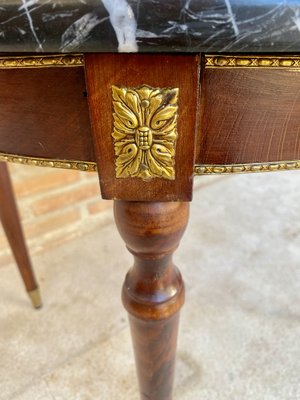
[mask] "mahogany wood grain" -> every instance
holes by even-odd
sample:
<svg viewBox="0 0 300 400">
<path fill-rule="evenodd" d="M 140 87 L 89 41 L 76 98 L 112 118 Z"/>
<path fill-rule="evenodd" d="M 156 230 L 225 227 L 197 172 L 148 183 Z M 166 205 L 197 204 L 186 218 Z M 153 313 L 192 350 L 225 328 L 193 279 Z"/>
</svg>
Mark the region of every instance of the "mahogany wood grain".
<svg viewBox="0 0 300 400">
<path fill-rule="evenodd" d="M 73 160 L 94 161 L 94 155 L 92 139 L 90 129 L 83 67 L 57 67 L 46 68 L 0 69 L 0 152 L 22 155 L 48 158 Z"/>
<path fill-rule="evenodd" d="M 300 71 L 284 69 L 205 68 L 203 64 L 201 75 L 201 97 L 200 124 L 197 129 L 196 164 L 221 164 L 276 161 L 300 159 Z M 45 68 L 0 70 L 0 152 L 36 157 L 72 160 L 96 161 L 88 112 L 87 95 L 83 67 Z M 115 190 L 114 167 L 111 157 L 112 143 L 104 141 L 110 139 L 112 124 L 111 84 L 136 85 L 147 83 L 154 86 L 181 86 L 180 100 L 179 139 L 177 146 L 178 156 L 176 173 L 178 177 L 188 176 L 191 181 L 191 165 L 185 161 L 194 159 L 191 137 L 195 121 L 189 122 L 191 114 L 196 114 L 196 103 L 191 108 L 188 102 L 198 89 L 196 73 L 197 58 L 190 55 L 113 55 L 86 55 L 86 60 L 100 57 L 91 73 L 98 76 L 97 67 L 101 73 L 97 78 L 99 93 L 104 93 L 100 100 L 94 100 L 95 112 L 100 117 L 96 145 L 101 173 L 101 184 L 106 198 Z M 117 198 L 134 199 L 137 192 L 152 200 L 159 199 L 162 192 L 166 200 L 173 200 L 175 191 L 185 193 L 186 198 L 191 197 L 191 186 L 181 180 L 162 182 L 149 186 L 136 180 L 124 180 Z M 154 68 L 150 57 L 160 57 L 160 68 Z M 190 66 L 191 56 L 194 61 Z"/>
<path fill-rule="evenodd" d="M 103 198 L 139 201 L 191 201 L 192 193 L 195 137 L 196 133 L 196 121 L 199 81 L 199 65 L 200 61 L 198 55 L 156 55 L 134 54 L 86 54 L 85 59 L 85 64 L 91 122 L 95 143 L 95 148 L 100 179 L 101 190 Z M 175 167 L 176 180 L 170 180 L 155 178 L 150 181 L 145 181 L 140 178 L 116 178 L 114 146 L 112 135 L 113 129 L 113 113 L 112 90 L 113 85 L 121 87 L 136 87 L 147 85 L 156 88 L 179 88 L 178 113 L 178 119 L 177 123 L 178 137 L 176 146 Z"/>
<path fill-rule="evenodd" d="M 27 291 L 31 292 L 37 289 L 37 284 L 32 267 L 26 246 L 24 237 L 16 205 L 7 167 L 6 163 L 0 162 L 0 219 L 16 261 Z"/>
<path fill-rule="evenodd" d="M 186 227 L 188 218 L 189 204 L 184 202 L 159 203 L 115 201 L 114 206 L 115 221 L 120 233 L 126 244 L 128 249 L 134 256 L 134 264 L 127 276 L 123 288 L 123 303 L 129 314 L 141 396 L 141 400 L 171 400 L 174 372 L 179 311 L 184 301 L 184 287 L 180 273 L 172 261 L 172 254 L 177 247 Z"/>
<path fill-rule="evenodd" d="M 220 164 L 262 162 L 300 159 L 300 71 L 270 69 L 256 69 L 252 68 L 244 69 L 228 69 L 224 68 L 210 69 L 202 70 L 201 87 L 201 125 L 198 134 L 198 146 L 196 160 L 196 164 Z"/>
</svg>

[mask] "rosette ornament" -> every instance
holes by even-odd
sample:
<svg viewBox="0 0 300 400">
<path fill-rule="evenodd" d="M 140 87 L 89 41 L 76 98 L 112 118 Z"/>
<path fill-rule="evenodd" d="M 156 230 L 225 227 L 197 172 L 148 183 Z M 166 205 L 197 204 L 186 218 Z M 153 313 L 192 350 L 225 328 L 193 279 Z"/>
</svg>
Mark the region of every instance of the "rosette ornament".
<svg viewBox="0 0 300 400">
<path fill-rule="evenodd" d="M 154 88 L 144 85 L 143 86 L 134 88 L 116 87 L 112 86 L 112 92 L 114 112 L 113 116 L 114 122 L 114 129 L 112 134 L 114 141 L 116 173 L 116 178 L 126 178 L 133 177 L 148 180 L 152 178 L 162 178 L 170 180 L 175 180 L 175 151 L 177 136 L 177 132 L 178 88 Z"/>
</svg>

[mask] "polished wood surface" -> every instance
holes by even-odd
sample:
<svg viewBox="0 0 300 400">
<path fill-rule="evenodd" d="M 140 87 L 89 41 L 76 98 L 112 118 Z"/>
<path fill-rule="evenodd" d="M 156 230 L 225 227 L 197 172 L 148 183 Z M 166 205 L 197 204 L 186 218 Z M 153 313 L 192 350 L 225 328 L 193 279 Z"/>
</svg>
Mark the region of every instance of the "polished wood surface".
<svg viewBox="0 0 300 400">
<path fill-rule="evenodd" d="M 254 68 L 242 69 L 227 68 L 211 69 L 202 69 L 201 86 L 201 123 L 198 135 L 198 143 L 196 159 L 196 164 L 222 164 L 296 160 L 300 160 L 300 71 L 296 70 L 269 68 L 271 69 Z"/>
<path fill-rule="evenodd" d="M 85 64 L 91 124 L 95 142 L 95 148 L 100 178 L 101 193 L 104 198 L 108 198 L 138 201 L 172 201 L 177 200 L 186 201 L 191 200 L 194 163 L 194 152 L 196 129 L 196 122 L 199 81 L 199 66 L 200 60 L 198 55 L 167 55 L 105 54 L 87 54 L 85 58 Z M 175 180 L 170 180 L 153 178 L 151 182 L 136 178 L 124 179 L 116 178 L 114 146 L 112 137 L 113 127 L 113 112 L 112 85 L 122 87 L 138 87 L 146 85 L 156 88 L 179 88 L 177 131 L 178 129 L 178 136 L 175 159 Z"/>
<path fill-rule="evenodd" d="M 113 119 L 112 112 L 111 85 L 139 85 L 147 83 L 156 86 L 180 86 L 178 130 L 180 136 L 177 145 L 178 157 L 176 161 L 178 182 L 163 182 L 165 197 L 169 186 L 169 192 L 185 192 L 186 199 L 191 196 L 191 186 L 183 176 L 190 176 L 192 167 L 190 161 L 194 160 L 195 164 L 232 164 L 300 160 L 299 125 L 299 107 L 300 73 L 298 69 L 281 68 L 207 68 L 203 56 L 201 63 L 201 83 L 198 82 L 197 65 L 191 65 L 191 57 L 198 63 L 197 57 L 180 55 L 164 56 L 100 54 L 86 56 L 86 60 L 93 60 L 87 68 L 87 74 L 97 78 L 97 83 L 90 85 L 89 96 L 93 108 L 92 122 L 94 127 L 103 195 L 107 197 L 134 199 L 138 190 L 143 193 L 144 199 L 159 199 L 162 188 L 159 183 L 148 193 L 148 186 L 141 189 L 140 182 L 128 186 L 125 181 L 119 183 L 117 192 L 115 174 L 112 158 L 113 153 L 111 137 Z M 96 162 L 89 117 L 86 86 L 83 67 L 69 67 L 0 69 L 0 152 L 48 159 L 71 160 Z M 197 106 L 193 102 L 200 87 L 198 121 L 189 121 Z M 196 122 L 197 149 L 193 150 L 193 130 Z M 150 57 L 159 60 L 160 69 L 155 69 Z M 92 94 L 95 89 L 99 95 Z M 183 171 L 181 165 L 186 166 Z"/>
<path fill-rule="evenodd" d="M 0 69 L 0 151 L 14 154 L 59 159 L 94 161 L 94 154 L 90 128 L 84 76 L 84 71 L 82 67 L 50 67 L 46 68 Z"/>
<path fill-rule="evenodd" d="M 0 219 L 13 253 L 26 289 L 30 296 L 34 306 L 37 308 L 41 306 L 41 302 L 38 298 L 38 293 L 37 291 L 38 287 L 27 249 L 14 197 L 12 185 L 11 184 L 7 166 L 4 162 L 0 162 Z"/>
<path fill-rule="evenodd" d="M 128 249 L 134 256 L 134 264 L 127 276 L 123 288 L 123 303 L 129 314 L 140 389 L 141 400 L 172 400 L 172 393 L 179 311 L 184 301 L 184 287 L 180 273 L 172 261 L 172 255 L 177 247 L 186 227 L 189 209 L 189 203 L 175 202 L 163 203 L 115 201 L 114 206 L 115 221 L 119 231 Z"/>
</svg>

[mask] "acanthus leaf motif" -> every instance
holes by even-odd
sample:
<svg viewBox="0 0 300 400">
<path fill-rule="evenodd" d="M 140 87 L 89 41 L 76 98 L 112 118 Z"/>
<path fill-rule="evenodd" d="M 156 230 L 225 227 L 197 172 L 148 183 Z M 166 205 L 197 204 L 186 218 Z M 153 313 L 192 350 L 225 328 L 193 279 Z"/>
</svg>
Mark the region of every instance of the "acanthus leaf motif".
<svg viewBox="0 0 300 400">
<path fill-rule="evenodd" d="M 147 180 L 154 178 L 162 178 L 170 180 L 175 180 L 175 155 L 177 136 L 177 124 L 178 100 L 179 88 L 163 88 L 165 89 L 153 88 L 143 84 L 142 86 L 129 88 L 112 86 L 114 129 L 112 135 L 114 142 L 116 161 L 116 178 L 127 178 L 132 177 Z"/>
</svg>

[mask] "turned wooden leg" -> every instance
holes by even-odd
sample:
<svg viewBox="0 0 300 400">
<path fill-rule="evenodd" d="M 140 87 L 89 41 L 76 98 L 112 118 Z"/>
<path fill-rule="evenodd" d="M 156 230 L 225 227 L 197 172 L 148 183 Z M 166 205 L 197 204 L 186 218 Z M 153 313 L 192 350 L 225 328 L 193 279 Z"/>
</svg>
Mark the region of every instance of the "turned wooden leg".
<svg viewBox="0 0 300 400">
<path fill-rule="evenodd" d="M 25 285 L 27 291 L 34 307 L 38 309 L 42 305 L 39 291 L 30 261 L 25 242 L 15 201 L 12 186 L 10 180 L 7 166 L 4 162 L 0 162 L 0 219 L 9 242 L 17 264 Z"/>
<path fill-rule="evenodd" d="M 179 271 L 172 262 L 172 254 L 177 247 L 185 229 L 188 219 L 189 203 L 181 202 L 161 203 L 115 201 L 114 206 L 115 220 L 120 233 L 126 244 L 128 249 L 134 255 L 134 264 L 127 275 L 123 288 L 123 303 L 129 314 L 141 396 L 141 400 L 172 400 L 172 391 L 179 315 L 179 311 L 184 301 L 184 285 Z"/>
</svg>

